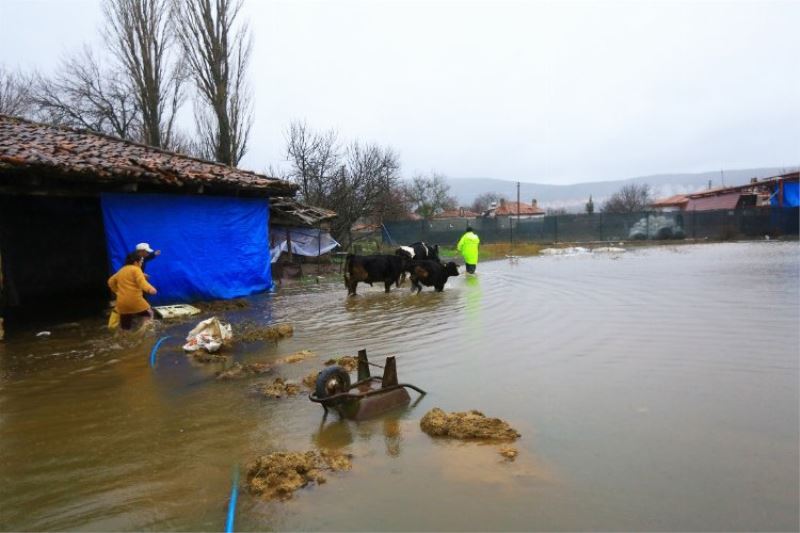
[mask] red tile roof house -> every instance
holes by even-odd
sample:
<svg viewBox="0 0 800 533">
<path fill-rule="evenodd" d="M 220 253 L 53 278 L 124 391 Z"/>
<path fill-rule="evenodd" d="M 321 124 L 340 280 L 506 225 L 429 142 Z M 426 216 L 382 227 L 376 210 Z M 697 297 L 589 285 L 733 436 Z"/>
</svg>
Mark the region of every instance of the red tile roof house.
<svg viewBox="0 0 800 533">
<path fill-rule="evenodd" d="M 531 203 L 527 204 L 522 202 L 512 202 L 501 199 L 499 204 L 494 205 L 484 212 L 482 216 L 491 218 L 515 216 L 516 218 L 519 213 L 519 218 L 526 219 L 541 217 L 545 216 L 546 211 L 538 207 L 537 199 L 533 199 Z"/>
<path fill-rule="evenodd" d="M 237 198 L 292 197 L 298 188 L 289 182 L 88 131 L 46 125 L 0 114 L 0 326 L 3 316 L 21 324 L 43 318 L 48 311 L 57 311 L 61 319 L 80 316 L 107 306 L 110 294 L 105 284 L 111 268 L 101 202 L 108 194 L 142 204 L 147 197 L 170 201 L 192 198 L 229 198 L 235 204 Z M 191 226 L 197 220 L 176 220 L 168 209 L 155 216 L 171 228 L 182 225 Z M 197 243 L 196 255 L 180 260 L 201 262 L 209 247 L 226 243 Z M 204 269 L 225 268 L 208 261 Z M 158 248 L 157 236 L 148 238 Z M 263 246 L 268 247 L 268 237 L 265 233 Z"/>
</svg>

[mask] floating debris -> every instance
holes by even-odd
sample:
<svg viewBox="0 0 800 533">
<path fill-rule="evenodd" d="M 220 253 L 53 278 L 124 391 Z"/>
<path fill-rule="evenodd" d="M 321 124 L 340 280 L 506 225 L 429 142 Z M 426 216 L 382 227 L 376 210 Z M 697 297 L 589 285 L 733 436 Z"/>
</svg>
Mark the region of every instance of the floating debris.
<svg viewBox="0 0 800 533">
<path fill-rule="evenodd" d="M 270 340 L 275 341 L 284 338 L 293 336 L 293 327 L 291 324 L 265 325 L 252 322 L 244 322 L 237 325 L 237 336 L 240 341 L 249 342 Z"/>
<path fill-rule="evenodd" d="M 356 370 L 358 366 L 358 361 L 356 357 L 352 356 L 342 356 L 337 358 L 332 358 L 326 361 L 325 364 L 327 366 L 336 365 L 340 366 L 350 373 Z"/>
<path fill-rule="evenodd" d="M 582 247 L 568 247 L 564 248 L 546 248 L 540 251 L 540 255 L 556 255 L 571 256 L 587 254 L 592 252 L 588 248 Z"/>
<path fill-rule="evenodd" d="M 446 413 L 439 408 L 435 408 L 424 415 L 420 422 L 421 429 L 429 435 L 439 437 L 449 437 L 461 439 L 515 440 L 521 436 L 517 431 L 510 427 L 509 423 L 497 418 L 489 418 L 479 411 L 473 410 L 466 412 Z"/>
<path fill-rule="evenodd" d="M 499 450 L 500 455 L 504 457 L 508 461 L 513 461 L 517 456 L 519 452 L 516 448 L 507 446 L 505 447 L 501 447 Z"/>
<path fill-rule="evenodd" d="M 236 362 L 229 369 L 222 371 L 217 374 L 217 379 L 219 380 L 238 379 L 256 375 L 264 374 L 273 371 L 273 365 L 266 363 L 249 363 L 243 364 Z"/>
<path fill-rule="evenodd" d="M 350 470 L 352 466 L 351 455 L 325 451 L 310 451 L 306 452 L 277 452 L 257 458 L 247 469 L 246 485 L 250 493 L 261 496 L 267 499 L 276 499 L 285 500 L 291 498 L 293 493 L 311 483 L 323 484 L 328 480 L 322 472 Z"/>
<path fill-rule="evenodd" d="M 250 304 L 247 300 L 239 298 L 241 299 L 221 300 L 195 303 L 194 306 L 205 312 L 216 313 L 220 312 L 245 309 L 250 307 Z"/>
<path fill-rule="evenodd" d="M 287 381 L 282 378 L 277 378 L 270 384 L 265 386 L 261 389 L 262 395 L 278 399 L 284 397 L 297 395 L 301 391 L 299 384 L 289 381 Z"/>
<path fill-rule="evenodd" d="M 276 360 L 276 364 L 289 364 L 299 362 L 309 358 L 316 357 L 316 354 L 309 350 L 301 350 L 301 351 L 282 357 Z"/>
<path fill-rule="evenodd" d="M 592 250 L 595 253 L 625 253 L 626 249 L 625 248 L 617 247 L 599 247 Z"/>
</svg>

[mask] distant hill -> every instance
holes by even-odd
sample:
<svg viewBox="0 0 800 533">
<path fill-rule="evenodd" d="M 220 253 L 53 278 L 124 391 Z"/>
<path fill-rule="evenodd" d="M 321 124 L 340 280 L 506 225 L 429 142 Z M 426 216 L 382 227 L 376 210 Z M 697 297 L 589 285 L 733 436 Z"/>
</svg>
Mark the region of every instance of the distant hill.
<svg viewBox="0 0 800 533">
<path fill-rule="evenodd" d="M 570 211 L 581 211 L 591 194 L 597 209 L 603 204 L 609 196 L 620 189 L 623 185 L 631 183 L 647 183 L 652 187 L 654 198 L 661 198 L 673 195 L 698 191 L 707 188 L 710 179 L 714 187 L 722 186 L 722 180 L 719 170 L 693 174 L 664 174 L 609 181 L 580 183 L 568 185 L 553 185 L 521 182 L 520 191 L 521 201 L 528 203 L 535 198 L 542 208 L 564 208 Z M 511 200 L 516 200 L 516 182 L 489 178 L 448 178 L 452 195 L 456 196 L 460 205 L 469 206 L 479 194 L 487 192 L 497 192 L 505 195 Z M 724 184 L 728 186 L 741 185 L 749 182 L 751 178 L 764 178 L 795 170 L 799 167 L 773 167 L 724 171 Z"/>
</svg>

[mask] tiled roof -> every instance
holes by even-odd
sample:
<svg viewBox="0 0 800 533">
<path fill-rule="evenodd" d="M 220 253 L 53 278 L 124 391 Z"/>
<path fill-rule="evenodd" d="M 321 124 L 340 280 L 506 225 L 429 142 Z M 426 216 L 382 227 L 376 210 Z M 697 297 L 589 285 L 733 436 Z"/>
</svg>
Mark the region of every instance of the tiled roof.
<svg viewBox="0 0 800 533">
<path fill-rule="evenodd" d="M 688 203 L 688 196 L 683 194 L 673 195 L 673 196 L 657 200 L 651 204 L 652 207 L 656 207 L 679 206 Z"/>
<path fill-rule="evenodd" d="M 40 173 L 61 181 L 112 185 L 141 184 L 156 185 L 160 188 L 203 187 L 241 190 L 270 195 L 293 195 L 297 187 L 289 182 L 232 167 L 150 147 L 110 136 L 88 131 L 42 124 L 0 114 L 0 171 L 5 170 L 31 174 Z"/>
<path fill-rule="evenodd" d="M 518 213 L 521 215 L 544 215 L 546 211 L 538 207 L 535 207 L 530 204 L 519 202 L 519 210 L 517 207 L 517 202 L 506 201 L 497 206 L 497 207 L 494 211 L 495 216 L 515 215 Z"/>
</svg>

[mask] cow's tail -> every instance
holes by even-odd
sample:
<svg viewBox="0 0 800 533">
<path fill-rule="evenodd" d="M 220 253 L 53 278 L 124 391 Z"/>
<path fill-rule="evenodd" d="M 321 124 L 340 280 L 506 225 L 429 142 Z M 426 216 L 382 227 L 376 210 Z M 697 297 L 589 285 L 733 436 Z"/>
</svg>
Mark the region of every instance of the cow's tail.
<svg viewBox="0 0 800 533">
<path fill-rule="evenodd" d="M 344 281 L 345 285 L 349 290 L 350 281 L 350 277 L 349 275 L 350 271 L 350 267 L 354 254 L 350 253 L 346 257 L 344 267 Z"/>
</svg>

